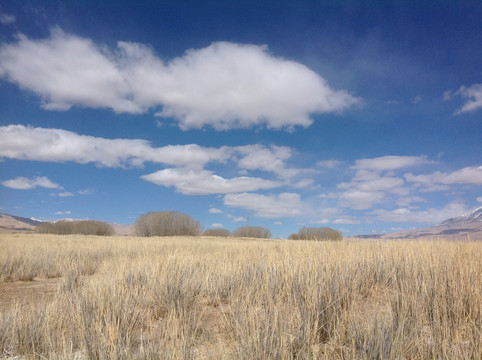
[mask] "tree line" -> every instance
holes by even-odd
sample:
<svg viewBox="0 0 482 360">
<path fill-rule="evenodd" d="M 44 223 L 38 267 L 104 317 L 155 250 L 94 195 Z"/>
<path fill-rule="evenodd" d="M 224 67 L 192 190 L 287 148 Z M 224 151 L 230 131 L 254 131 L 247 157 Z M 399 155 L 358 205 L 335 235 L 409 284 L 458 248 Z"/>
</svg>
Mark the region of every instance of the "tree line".
<svg viewBox="0 0 482 360">
<path fill-rule="evenodd" d="M 267 239 L 272 238 L 271 230 L 258 226 L 243 226 L 236 229 L 231 232 L 226 229 L 210 229 L 203 231 L 200 222 L 193 219 L 188 215 L 177 211 L 166 211 L 162 212 L 150 212 L 139 216 L 135 223 L 135 235 L 148 237 L 153 236 L 200 236 L 262 238 Z M 44 222 L 37 227 L 37 232 L 44 233 L 64 235 L 71 234 L 98 235 L 107 236 L 115 234 L 115 230 L 110 224 L 99 221 L 86 220 L 72 221 L 62 220 L 55 222 Z M 288 239 L 293 240 L 298 240 L 337 241 L 342 239 L 342 233 L 327 227 L 315 228 L 304 227 L 296 233 L 290 235 Z"/>
<path fill-rule="evenodd" d="M 73 234 L 92 235 L 107 236 L 114 235 L 115 231 L 113 227 L 107 223 L 101 221 L 85 220 L 79 220 L 73 221 L 62 220 L 55 222 L 44 222 L 38 225 L 36 229 L 37 233 L 50 234 L 64 235 Z"/>
</svg>

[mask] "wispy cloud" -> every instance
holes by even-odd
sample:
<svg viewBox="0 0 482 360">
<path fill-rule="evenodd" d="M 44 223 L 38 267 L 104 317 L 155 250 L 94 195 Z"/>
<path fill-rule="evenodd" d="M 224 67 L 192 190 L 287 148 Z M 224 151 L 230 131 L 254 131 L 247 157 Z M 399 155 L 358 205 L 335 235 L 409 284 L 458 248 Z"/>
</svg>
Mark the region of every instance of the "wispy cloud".
<svg viewBox="0 0 482 360">
<path fill-rule="evenodd" d="M 71 192 L 62 192 L 57 195 L 60 197 L 72 197 L 75 195 Z"/>
<path fill-rule="evenodd" d="M 342 165 L 343 163 L 344 162 L 334 159 L 330 159 L 328 160 L 321 160 L 316 163 L 317 168 L 318 167 L 327 168 L 334 168 Z"/>
<path fill-rule="evenodd" d="M 355 160 L 355 164 L 352 168 L 360 170 L 388 171 L 393 170 L 399 169 L 407 167 L 416 166 L 433 163 L 436 163 L 427 159 L 426 156 L 383 156 L 381 157 Z"/>
<path fill-rule="evenodd" d="M 212 214 L 222 214 L 223 212 L 223 211 L 217 208 L 210 208 L 208 212 Z"/>
<path fill-rule="evenodd" d="M 0 50 L 0 76 L 40 96 L 43 102 L 43 108 L 50 110 L 67 110 L 73 106 L 96 108 L 109 108 L 118 113 L 141 113 L 162 107 L 156 114 L 161 117 L 172 117 L 178 120 L 182 129 L 201 128 L 209 125 L 218 130 L 264 125 L 269 128 L 277 129 L 309 126 L 313 121 L 310 114 L 340 112 L 362 101 L 345 91 L 332 89 L 323 78 L 302 64 L 272 56 L 264 46 L 219 42 L 202 49 L 190 49 L 182 56 L 165 63 L 146 45 L 121 41 L 117 43 L 117 49 L 111 50 L 88 39 L 68 34 L 57 28 L 52 31 L 49 39 L 33 40 L 21 34 L 15 43 L 1 45 Z"/>
<path fill-rule="evenodd" d="M 0 23 L 4 25 L 11 24 L 15 22 L 16 21 L 16 17 L 15 16 L 10 14 L 4 13 L 0 11 Z"/>
<path fill-rule="evenodd" d="M 37 177 L 30 179 L 23 177 L 19 177 L 12 179 L 4 181 L 1 184 L 6 187 L 14 189 L 22 190 L 33 189 L 37 187 L 47 188 L 52 189 L 61 189 L 63 188 L 46 177 L 42 177 Z"/>
<path fill-rule="evenodd" d="M 455 112 L 455 115 L 459 115 L 463 113 L 469 112 L 473 112 L 482 108 L 482 84 L 474 84 L 469 87 L 461 86 L 456 92 L 448 91 L 444 93 L 444 100 L 449 100 L 456 96 L 458 96 L 466 100 L 462 107 Z"/>
</svg>

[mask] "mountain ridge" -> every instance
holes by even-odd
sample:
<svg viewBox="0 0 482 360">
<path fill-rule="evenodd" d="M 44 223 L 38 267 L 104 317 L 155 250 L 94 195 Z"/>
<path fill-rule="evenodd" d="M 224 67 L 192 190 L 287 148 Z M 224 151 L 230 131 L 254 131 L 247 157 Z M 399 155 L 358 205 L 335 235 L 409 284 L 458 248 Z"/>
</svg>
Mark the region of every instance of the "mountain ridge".
<svg viewBox="0 0 482 360">
<path fill-rule="evenodd" d="M 482 207 L 480 207 L 473 210 L 469 213 L 456 217 L 451 218 L 444 221 L 437 226 L 445 226 L 449 225 L 460 224 L 473 223 L 482 222 Z"/>
</svg>

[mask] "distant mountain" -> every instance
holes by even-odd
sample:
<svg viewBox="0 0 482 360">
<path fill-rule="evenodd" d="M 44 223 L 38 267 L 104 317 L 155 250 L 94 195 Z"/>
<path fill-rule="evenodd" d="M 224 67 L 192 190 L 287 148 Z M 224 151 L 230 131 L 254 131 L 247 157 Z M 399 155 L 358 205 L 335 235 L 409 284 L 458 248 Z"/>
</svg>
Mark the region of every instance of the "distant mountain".
<svg viewBox="0 0 482 360">
<path fill-rule="evenodd" d="M 36 226 L 42 222 L 31 218 L 27 218 L 5 214 L 0 214 L 0 233 L 10 233 L 29 232 L 33 232 Z"/>
<path fill-rule="evenodd" d="M 448 219 L 435 226 L 418 229 L 409 230 L 395 233 L 391 233 L 382 235 L 382 238 L 399 239 L 408 239 L 413 238 L 417 239 L 422 238 L 432 238 L 452 240 L 478 240 L 482 241 L 482 207 L 479 207 L 467 214 L 460 216 Z"/>
<path fill-rule="evenodd" d="M 472 224 L 482 223 L 482 207 L 478 207 L 480 208 L 475 209 L 471 212 L 467 214 L 457 217 L 451 218 L 443 222 L 438 226 L 451 226 L 455 225 Z"/>
<path fill-rule="evenodd" d="M 107 223 L 113 227 L 116 234 L 116 235 L 133 236 L 135 235 L 135 228 L 134 224 L 124 225 L 126 224 L 111 223 Z"/>
<path fill-rule="evenodd" d="M 32 218 L 28 218 L 6 214 L 0 214 L 0 233 L 29 233 L 34 231 L 37 226 L 43 222 Z M 116 234 L 119 235 L 134 235 L 135 233 L 134 224 L 127 225 L 114 223 L 108 223 L 113 227 Z M 75 221 L 75 219 L 61 219 L 64 221 Z"/>
</svg>

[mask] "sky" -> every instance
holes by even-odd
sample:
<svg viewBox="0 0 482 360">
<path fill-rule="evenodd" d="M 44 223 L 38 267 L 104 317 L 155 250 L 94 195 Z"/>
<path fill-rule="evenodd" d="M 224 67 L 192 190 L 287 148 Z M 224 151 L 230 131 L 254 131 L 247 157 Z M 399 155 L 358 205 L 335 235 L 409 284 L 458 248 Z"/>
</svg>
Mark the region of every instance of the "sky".
<svg viewBox="0 0 482 360">
<path fill-rule="evenodd" d="M 0 2 L 0 212 L 46 220 L 64 219 L 93 219 L 126 224 L 134 223 L 138 216 L 149 211 L 181 211 L 201 222 L 203 229 L 260 226 L 270 229 L 274 237 L 284 238 L 304 227 L 332 227 L 347 235 L 386 233 L 436 224 L 482 206 L 482 9 L 480 1 L 172 1 L 20 1 Z"/>
</svg>

